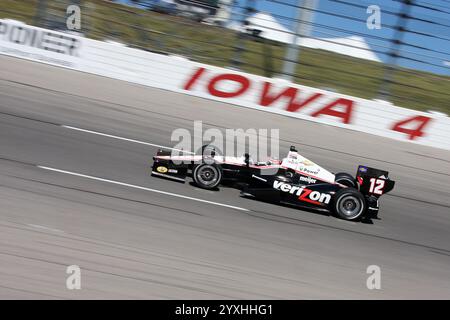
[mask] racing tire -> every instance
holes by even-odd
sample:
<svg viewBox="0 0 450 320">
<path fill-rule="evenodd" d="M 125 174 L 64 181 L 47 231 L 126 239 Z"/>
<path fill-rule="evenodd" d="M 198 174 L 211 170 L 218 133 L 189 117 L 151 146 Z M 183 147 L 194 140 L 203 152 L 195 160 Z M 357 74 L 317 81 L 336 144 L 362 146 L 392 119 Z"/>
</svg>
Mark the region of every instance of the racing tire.
<svg viewBox="0 0 450 320">
<path fill-rule="evenodd" d="M 355 179 L 352 175 L 347 173 L 342 172 L 340 173 L 336 173 L 335 176 L 335 182 L 336 182 L 349 187 L 357 188 L 357 184 Z"/>
<path fill-rule="evenodd" d="M 202 163 L 194 166 L 192 177 L 196 185 L 201 188 L 206 189 L 213 189 L 217 187 L 221 183 L 222 177 L 222 169 L 216 164 Z"/>
<path fill-rule="evenodd" d="M 197 155 L 201 155 L 205 157 L 212 157 L 215 155 L 223 155 L 221 150 L 216 148 L 214 145 L 206 144 L 207 145 L 203 145 L 196 153 Z"/>
<path fill-rule="evenodd" d="M 356 221 L 360 219 L 364 214 L 366 212 L 367 206 L 364 196 L 357 190 L 353 188 L 345 188 L 340 190 L 335 194 L 333 204 L 333 210 L 339 218 L 350 221 Z"/>
</svg>

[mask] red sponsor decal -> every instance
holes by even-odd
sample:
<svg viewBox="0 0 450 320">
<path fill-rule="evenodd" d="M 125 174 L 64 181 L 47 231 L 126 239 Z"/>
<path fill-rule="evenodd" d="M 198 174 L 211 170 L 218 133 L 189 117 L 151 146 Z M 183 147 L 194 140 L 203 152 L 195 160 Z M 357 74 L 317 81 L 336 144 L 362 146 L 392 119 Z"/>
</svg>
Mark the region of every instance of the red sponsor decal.
<svg viewBox="0 0 450 320">
<path fill-rule="evenodd" d="M 430 122 L 431 118 L 424 116 L 416 116 L 397 122 L 392 126 L 391 130 L 396 131 L 407 134 L 409 140 L 413 140 L 418 137 L 422 137 L 425 133 L 423 130 L 428 123 Z M 407 124 L 409 124 L 409 128 L 406 127 Z M 414 125 L 416 126 L 412 127 L 411 128 L 411 124 Z"/>
<path fill-rule="evenodd" d="M 357 176 L 357 180 L 360 185 L 364 184 L 363 183 L 363 178 L 359 176 Z"/>
<path fill-rule="evenodd" d="M 312 200 L 308 198 L 309 194 L 313 191 L 305 188 L 301 194 L 298 198 L 299 200 L 311 203 L 314 204 L 321 205 L 323 204 L 317 201 Z"/>
</svg>

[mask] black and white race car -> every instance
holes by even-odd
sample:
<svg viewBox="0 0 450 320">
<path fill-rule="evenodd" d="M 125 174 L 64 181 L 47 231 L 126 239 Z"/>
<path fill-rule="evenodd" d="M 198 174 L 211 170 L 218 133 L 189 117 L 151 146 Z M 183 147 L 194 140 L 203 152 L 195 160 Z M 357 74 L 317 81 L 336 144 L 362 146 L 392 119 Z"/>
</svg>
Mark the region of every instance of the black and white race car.
<svg viewBox="0 0 450 320">
<path fill-rule="evenodd" d="M 360 165 L 357 170 L 356 177 L 346 173 L 332 173 L 299 154 L 295 147 L 291 147 L 286 158 L 279 160 L 273 159 L 263 163 L 255 163 L 247 153 L 241 157 L 225 157 L 216 154 L 213 148 L 204 146 L 200 155 L 194 155 L 172 156 L 170 151 L 159 150 L 153 158 L 152 176 L 163 177 L 184 183 L 189 174 L 197 186 L 207 189 L 216 189 L 223 182 L 236 182 L 242 187 L 241 196 L 257 198 L 261 200 L 298 206 L 308 208 L 328 211 L 345 220 L 359 220 L 363 218 L 377 218 L 379 209 L 379 200 L 380 196 L 392 190 L 395 182 L 389 179 L 388 172 Z"/>
</svg>

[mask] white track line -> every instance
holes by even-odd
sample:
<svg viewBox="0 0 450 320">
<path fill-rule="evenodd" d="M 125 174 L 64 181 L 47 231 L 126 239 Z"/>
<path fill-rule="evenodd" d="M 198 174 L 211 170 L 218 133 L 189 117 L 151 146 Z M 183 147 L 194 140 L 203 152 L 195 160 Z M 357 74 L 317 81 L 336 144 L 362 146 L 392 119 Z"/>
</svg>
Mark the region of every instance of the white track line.
<svg viewBox="0 0 450 320">
<path fill-rule="evenodd" d="M 215 202 L 201 199 L 168 192 L 139 186 L 121 182 L 88 175 L 67 171 L 49 167 L 37 165 L 37 167 L 46 170 L 62 173 L 94 180 L 110 183 L 137 189 L 153 192 L 167 195 L 180 198 L 206 203 L 210 204 L 229 208 L 244 211 L 250 211 L 250 210 L 243 208 L 229 205 Z"/>
<path fill-rule="evenodd" d="M 40 225 L 30 224 L 26 224 L 29 226 L 33 228 L 45 230 L 59 233 L 66 233 L 63 230 L 52 228 Z"/>
<path fill-rule="evenodd" d="M 60 125 L 61 127 L 72 130 L 88 133 L 102 136 L 120 140 L 136 143 L 155 147 L 173 150 L 180 151 L 184 153 L 193 154 L 195 154 L 192 152 L 183 150 L 169 147 L 151 143 L 122 137 L 108 134 L 90 130 L 64 125 Z"/>
</svg>

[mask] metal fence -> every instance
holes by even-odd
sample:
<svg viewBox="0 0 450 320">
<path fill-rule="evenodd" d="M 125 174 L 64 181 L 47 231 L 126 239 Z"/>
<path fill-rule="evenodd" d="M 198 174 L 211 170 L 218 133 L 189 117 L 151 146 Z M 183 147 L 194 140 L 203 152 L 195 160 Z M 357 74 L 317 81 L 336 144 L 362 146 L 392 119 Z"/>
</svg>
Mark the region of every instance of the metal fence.
<svg viewBox="0 0 450 320">
<path fill-rule="evenodd" d="M 200 13 L 202 7 L 215 13 L 221 4 L 211 5 L 206 2 L 180 0 L 176 6 L 162 7 L 155 6 L 155 1 L 141 1 L 141 7 L 126 6 L 118 1 L 92 0 L 1 0 L 0 5 L 0 18 L 10 18 L 51 29 L 66 30 L 67 8 L 71 3 L 81 7 L 82 28 L 79 32 L 90 38 L 115 41 L 138 48 L 163 54 L 183 55 L 197 61 L 241 70 L 270 77 L 283 77 L 299 83 L 371 99 L 379 98 L 390 101 L 398 105 L 426 110 L 440 110 L 448 113 L 450 102 L 450 66 L 444 63 L 450 60 L 450 3 L 435 1 L 392 0 L 381 7 L 382 18 L 380 26 L 384 31 L 381 35 L 372 29 L 359 27 L 367 24 L 367 18 L 364 14 L 371 4 L 364 1 L 348 0 L 239 0 L 229 7 L 230 18 L 227 24 L 215 21 Z M 308 39 L 332 46 L 346 46 L 359 52 L 367 52 L 379 58 L 379 62 L 295 44 L 302 39 Z M 280 39 L 264 36 L 270 32 L 280 35 Z M 258 13 L 262 8 L 272 8 L 269 12 Z M 344 44 L 338 39 L 351 39 Z M 369 48 L 361 42 L 369 41 Z"/>
</svg>

